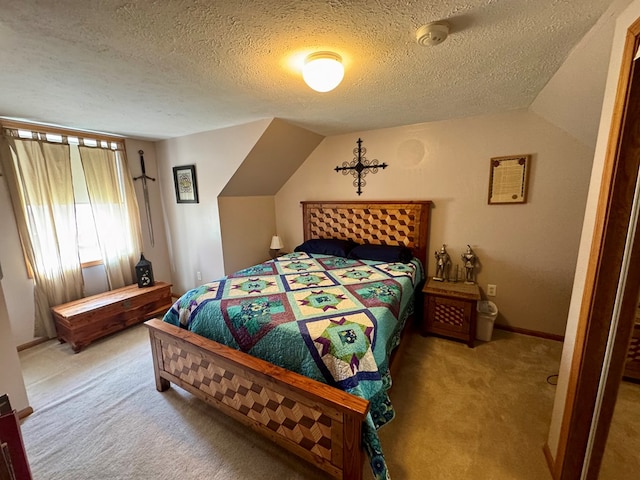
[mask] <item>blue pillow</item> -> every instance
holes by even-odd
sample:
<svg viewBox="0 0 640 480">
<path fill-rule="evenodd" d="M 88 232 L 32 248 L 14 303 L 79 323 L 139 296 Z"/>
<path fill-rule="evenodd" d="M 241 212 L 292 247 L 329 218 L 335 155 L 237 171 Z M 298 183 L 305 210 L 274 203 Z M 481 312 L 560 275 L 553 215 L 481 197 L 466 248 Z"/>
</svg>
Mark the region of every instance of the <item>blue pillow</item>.
<svg viewBox="0 0 640 480">
<path fill-rule="evenodd" d="M 311 239 L 298 246 L 293 250 L 296 252 L 301 252 L 313 254 L 322 254 L 342 257 L 346 257 L 349 253 L 357 244 L 351 240 L 331 239 Z"/>
<path fill-rule="evenodd" d="M 361 245 L 358 245 L 349 252 L 348 258 L 355 259 L 382 261 L 388 263 L 401 262 L 406 263 L 410 262 L 413 257 L 412 251 L 408 248 L 404 246 L 396 246 L 369 244 L 365 244 Z"/>
</svg>

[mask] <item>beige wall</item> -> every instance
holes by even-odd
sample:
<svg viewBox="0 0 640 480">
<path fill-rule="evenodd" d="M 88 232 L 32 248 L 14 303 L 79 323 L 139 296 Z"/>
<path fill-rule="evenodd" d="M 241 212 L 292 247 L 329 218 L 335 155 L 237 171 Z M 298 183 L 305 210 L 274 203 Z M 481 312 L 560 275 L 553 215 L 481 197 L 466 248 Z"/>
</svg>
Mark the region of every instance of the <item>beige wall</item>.
<svg viewBox="0 0 640 480">
<path fill-rule="evenodd" d="M 155 143 L 132 139 L 127 139 L 125 143 L 128 163 L 131 174 L 134 178 L 142 175 L 139 150 L 142 150 L 145 164 L 146 175 L 156 179 L 156 181 L 147 180 L 147 185 L 153 230 L 154 246 L 151 246 L 151 242 L 145 206 L 143 188 L 141 180 L 133 181 L 140 214 L 141 228 L 143 239 L 143 251 L 145 258 L 151 262 L 155 280 L 172 283 L 167 238 L 165 229 L 160 186 L 158 178 L 159 172 L 155 148 Z"/>
<path fill-rule="evenodd" d="M 595 147 L 598 132 L 598 128 L 607 76 L 607 69 L 613 38 L 615 23 L 614 13 L 621 10 L 621 4 L 630 0 L 615 0 L 571 52 L 567 59 L 537 96 L 529 108 L 533 111 L 571 134 L 591 148 Z"/>
<path fill-rule="evenodd" d="M 222 190 L 221 196 L 259 196 L 274 195 L 324 138 L 299 126 L 293 125 L 283 120 L 275 118 L 270 123 L 237 170 Z"/>
<path fill-rule="evenodd" d="M 19 411 L 29 407 L 28 400 L 18 355 L 11 332 L 11 328 L 3 290 L 7 280 L 0 281 L 0 333 L 0 374 L 0 394 L 4 393 L 8 394 L 13 408 Z"/>
<path fill-rule="evenodd" d="M 242 125 L 156 142 L 156 151 L 158 162 L 158 177 L 162 200 L 170 261 L 171 275 L 174 293 L 181 294 L 203 282 L 196 277 L 199 271 L 203 280 L 220 278 L 225 273 L 218 203 L 217 197 L 272 120 L 266 119 Z M 199 204 L 177 204 L 173 179 L 173 166 L 195 165 L 199 198 Z"/>
<path fill-rule="evenodd" d="M 509 113 L 422 124 L 326 138 L 276 195 L 276 212 L 278 232 L 293 246 L 302 241 L 301 209 L 299 202 L 303 200 L 365 200 L 424 199 L 433 201 L 429 255 L 429 273 L 434 274 L 432 252 L 444 243 L 455 262 L 470 243 L 479 258 L 478 282 L 484 291 L 488 283 L 497 284 L 497 296 L 493 299 L 500 309 L 499 323 L 521 328 L 564 335 L 593 152 L 563 131 L 531 112 L 522 110 Z M 532 159 L 527 203 L 518 205 L 486 205 L 490 157 L 531 153 Z M 366 158 L 388 163 L 390 167 L 368 177 L 362 196 L 358 197 L 352 184 L 352 177 L 336 173 L 334 167 L 350 159 L 359 136 L 367 150 Z"/>
<path fill-rule="evenodd" d="M 218 202 L 220 217 L 225 274 L 229 274 L 250 266 L 258 264 L 270 259 L 269 252 L 269 247 L 272 236 L 276 234 L 275 203 L 273 196 L 256 196 L 254 197 L 219 197 Z"/>
<path fill-rule="evenodd" d="M 590 183 L 585 217 L 582 229 L 577 266 L 568 317 L 562 356 L 548 440 L 550 451 L 555 458 L 557 450 L 562 420 L 564 413 L 567 392 L 568 380 L 575 343 L 581 302 L 585 287 L 586 273 L 592 242 L 595 224 L 599 193 L 601 187 L 602 175 L 613 111 L 627 28 L 640 17 L 640 0 L 635 0 L 618 17 L 611 51 L 607 81 Z"/>
</svg>

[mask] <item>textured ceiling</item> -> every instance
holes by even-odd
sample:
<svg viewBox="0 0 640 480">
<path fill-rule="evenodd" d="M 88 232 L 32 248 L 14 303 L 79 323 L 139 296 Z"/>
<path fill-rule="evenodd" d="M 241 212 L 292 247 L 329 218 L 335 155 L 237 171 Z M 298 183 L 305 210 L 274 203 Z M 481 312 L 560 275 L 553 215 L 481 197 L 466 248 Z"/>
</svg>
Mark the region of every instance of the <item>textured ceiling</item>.
<svg viewBox="0 0 640 480">
<path fill-rule="evenodd" d="M 250 122 L 262 118 L 278 117 L 322 135 L 328 135 L 396 126 L 528 107 L 574 47 L 608 7 L 612 0 L 478 0 L 390 1 L 167 0 L 0 0 L 0 115 L 150 139 L 168 138 Z M 301 81 L 300 69 L 304 55 L 319 50 L 333 50 L 344 58 L 345 78 L 336 90 L 322 94 L 312 91 Z M 445 42 L 432 48 L 418 45 L 415 31 L 423 24 L 444 19 L 451 24 L 451 34 Z"/>
</svg>

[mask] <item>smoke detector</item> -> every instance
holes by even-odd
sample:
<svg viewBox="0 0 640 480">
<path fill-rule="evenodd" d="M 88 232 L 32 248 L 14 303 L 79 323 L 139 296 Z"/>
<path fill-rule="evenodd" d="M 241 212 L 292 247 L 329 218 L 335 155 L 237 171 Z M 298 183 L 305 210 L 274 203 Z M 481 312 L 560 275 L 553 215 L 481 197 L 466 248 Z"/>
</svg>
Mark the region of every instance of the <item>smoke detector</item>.
<svg viewBox="0 0 640 480">
<path fill-rule="evenodd" d="M 418 44 L 424 46 L 433 46 L 442 43 L 447 37 L 449 33 L 449 25 L 445 22 L 433 22 L 422 26 L 417 30 L 416 35 Z"/>
</svg>

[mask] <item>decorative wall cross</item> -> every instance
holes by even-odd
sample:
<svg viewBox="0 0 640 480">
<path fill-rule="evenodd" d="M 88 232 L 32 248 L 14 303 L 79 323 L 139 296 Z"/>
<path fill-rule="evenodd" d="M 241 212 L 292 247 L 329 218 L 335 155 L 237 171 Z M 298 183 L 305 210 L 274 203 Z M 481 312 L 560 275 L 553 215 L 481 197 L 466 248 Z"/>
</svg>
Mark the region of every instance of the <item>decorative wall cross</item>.
<svg viewBox="0 0 640 480">
<path fill-rule="evenodd" d="M 350 163 L 343 162 L 341 167 L 336 166 L 334 171 L 338 172 L 342 171 L 343 175 L 347 175 L 349 174 L 354 175 L 353 186 L 357 188 L 357 194 L 361 195 L 362 191 L 362 187 L 366 186 L 366 182 L 364 178 L 368 173 L 376 174 L 379 168 L 385 169 L 388 165 L 385 163 L 379 164 L 377 159 L 369 161 L 364 156 L 366 153 L 366 148 L 362 147 L 362 140 L 359 138 L 357 142 L 358 146 L 353 151 L 354 155 L 356 155 Z"/>
</svg>

